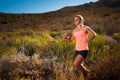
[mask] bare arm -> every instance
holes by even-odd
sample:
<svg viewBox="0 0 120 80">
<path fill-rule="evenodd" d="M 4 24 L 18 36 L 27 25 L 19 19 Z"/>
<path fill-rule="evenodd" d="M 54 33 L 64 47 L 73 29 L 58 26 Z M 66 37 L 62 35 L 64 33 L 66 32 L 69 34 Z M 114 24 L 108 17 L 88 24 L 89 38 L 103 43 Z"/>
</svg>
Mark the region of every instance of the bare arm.
<svg viewBox="0 0 120 80">
<path fill-rule="evenodd" d="M 97 34 L 89 27 L 87 27 L 87 31 L 90 35 L 90 39 L 89 37 L 88 41 L 89 42 L 96 37 Z"/>
<path fill-rule="evenodd" d="M 73 33 L 72 32 L 72 36 L 68 36 L 66 32 L 64 35 L 65 40 L 69 42 L 73 41 L 74 39 Z"/>
</svg>

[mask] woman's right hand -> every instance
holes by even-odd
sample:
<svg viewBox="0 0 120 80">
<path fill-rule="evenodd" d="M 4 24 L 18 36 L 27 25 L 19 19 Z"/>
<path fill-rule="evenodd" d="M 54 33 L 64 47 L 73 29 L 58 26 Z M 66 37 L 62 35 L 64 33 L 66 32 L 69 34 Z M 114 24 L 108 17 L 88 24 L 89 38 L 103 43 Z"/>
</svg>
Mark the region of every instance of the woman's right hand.
<svg viewBox="0 0 120 80">
<path fill-rule="evenodd" d="M 67 33 L 64 33 L 63 36 L 65 38 L 67 38 Z"/>
<path fill-rule="evenodd" d="M 71 37 L 67 35 L 69 34 L 65 33 L 64 32 L 63 37 L 67 40 L 71 39 L 69 38 Z"/>
</svg>

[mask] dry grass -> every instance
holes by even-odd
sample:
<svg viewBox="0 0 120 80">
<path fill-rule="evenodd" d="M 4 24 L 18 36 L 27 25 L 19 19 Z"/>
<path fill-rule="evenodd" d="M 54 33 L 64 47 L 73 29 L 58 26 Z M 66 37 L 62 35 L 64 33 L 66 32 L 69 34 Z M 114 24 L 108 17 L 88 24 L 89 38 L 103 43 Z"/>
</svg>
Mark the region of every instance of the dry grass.
<svg viewBox="0 0 120 80">
<path fill-rule="evenodd" d="M 85 80 L 85 79 L 82 74 L 77 78 L 78 77 L 74 76 L 73 71 L 72 73 L 72 68 L 67 66 L 66 64 L 62 62 L 58 62 L 58 58 L 56 57 L 46 57 L 42 58 L 38 55 L 36 54 L 31 57 L 31 58 L 22 54 L 17 54 L 19 55 L 15 55 L 8 57 L 4 58 L 0 60 L 0 79 L 3 80 Z M 86 80 L 118 80 L 120 79 L 119 74 L 120 76 L 120 68 L 119 60 L 120 56 L 117 54 L 118 55 L 111 56 L 108 58 L 98 62 L 96 65 L 92 65 L 90 68 L 90 72 Z"/>
<path fill-rule="evenodd" d="M 120 80 L 120 75 L 119 77 L 120 73 L 120 62 L 119 64 L 120 55 L 116 54 L 118 55 L 111 56 L 108 58 L 98 62 L 97 64 L 92 66 L 91 69 L 91 70 L 88 80 Z"/>
<path fill-rule="evenodd" d="M 0 62 L 0 79 L 5 80 L 27 80 L 25 79 L 30 80 L 74 80 L 75 78 L 75 77 L 68 67 L 63 63 L 58 62 L 57 58 L 55 57 L 51 58 L 47 57 L 49 58 L 40 58 L 38 54 L 37 56 L 36 54 L 30 58 L 31 57 L 26 56 L 23 54 L 20 54 L 12 56 L 2 59 Z M 82 79 L 82 76 L 81 77 Z"/>
</svg>

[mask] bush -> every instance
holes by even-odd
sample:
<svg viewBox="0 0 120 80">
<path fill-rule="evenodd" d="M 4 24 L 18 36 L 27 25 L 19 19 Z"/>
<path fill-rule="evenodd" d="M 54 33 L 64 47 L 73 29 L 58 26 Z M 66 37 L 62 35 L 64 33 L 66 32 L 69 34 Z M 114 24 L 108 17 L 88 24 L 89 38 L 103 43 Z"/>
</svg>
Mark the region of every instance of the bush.
<svg viewBox="0 0 120 80">
<path fill-rule="evenodd" d="M 32 59 L 28 59 L 30 58 L 24 55 L 20 54 L 19 55 L 13 56 L 6 58 L 1 61 L 0 62 L 0 69 L 1 67 L 0 72 L 0 78 L 3 80 L 11 80 L 26 79 L 41 79 L 39 80 L 43 79 L 41 80 L 48 78 L 49 78 L 50 74 L 51 75 L 55 73 L 50 69 L 49 70 L 48 66 L 41 62 L 43 61 L 39 60 L 38 61 L 37 55 L 35 58 L 35 55 Z"/>
<path fill-rule="evenodd" d="M 40 32 L 40 34 L 36 34 L 32 31 L 24 33 L 21 29 L 21 31 L 19 31 L 15 33 L 11 33 L 11 36 L 5 38 L 5 41 L 4 39 L 1 35 L 0 40 L 0 46 L 1 44 L 0 49 L 0 57 L 5 56 L 13 55 L 14 54 L 18 53 L 22 53 L 30 56 L 34 54 L 35 53 L 39 53 L 41 49 L 40 48 L 44 49 L 43 48 L 48 46 L 53 39 L 49 34 L 48 32 Z M 21 32 L 23 33 L 20 33 Z"/>
<path fill-rule="evenodd" d="M 56 32 L 52 32 L 49 34 L 53 37 L 55 37 L 57 35 Z"/>
<path fill-rule="evenodd" d="M 18 52 L 17 51 L 16 47 L 6 47 L 5 49 L 5 53 L 4 51 L 2 57 L 6 56 L 5 57 L 7 56 L 14 55 Z"/>
<path fill-rule="evenodd" d="M 97 32 L 99 34 L 105 34 L 105 31 L 104 26 L 100 25 L 100 27 L 98 24 L 98 26 L 94 28 L 95 32 Z"/>
<path fill-rule="evenodd" d="M 5 56 L 13 55 L 14 54 L 18 53 L 22 53 L 30 56 L 34 54 L 34 53 L 38 53 L 41 54 L 39 53 L 41 49 L 38 49 L 38 46 L 40 48 L 44 48 L 44 47 L 49 45 L 49 44 L 52 40 L 51 36 L 49 34 L 45 33 L 43 34 L 39 35 L 41 36 L 36 35 L 32 36 L 24 36 L 26 35 L 22 36 L 17 37 L 19 36 L 10 36 L 12 37 L 5 39 L 7 40 L 2 41 L 4 40 L 0 40 L 0 45 L 1 43 L 0 50 L 1 50 L 0 53 L 1 54 L 0 57 Z"/>
<path fill-rule="evenodd" d="M 58 60 L 61 62 L 66 62 L 66 64 L 71 65 L 72 63 L 74 53 L 75 41 L 74 41 L 70 43 L 66 42 L 64 39 L 58 38 L 60 39 L 56 39 L 53 43 L 52 41 L 49 45 L 42 48 L 38 48 L 38 49 L 40 52 L 38 53 L 42 54 L 40 55 L 45 57 L 46 55 L 46 57 L 57 56 Z"/>
<path fill-rule="evenodd" d="M 98 60 L 101 59 L 105 53 L 104 52 L 104 47 L 105 43 L 106 43 L 104 38 L 100 35 L 97 35 L 95 39 L 92 40 L 89 44 L 89 50 L 88 63 L 100 61 Z"/>
<path fill-rule="evenodd" d="M 34 54 L 35 53 L 40 51 L 37 51 L 37 47 L 41 47 L 40 48 L 44 47 L 48 45 L 51 40 L 52 42 L 52 40 L 51 36 L 47 33 L 44 32 L 44 34 L 43 32 L 41 36 L 34 35 L 33 37 L 29 36 L 26 36 L 20 37 L 16 39 L 15 40 L 15 45 L 17 48 L 18 52 L 23 53 L 27 55 L 31 55 L 30 56 Z"/>
<path fill-rule="evenodd" d="M 50 36 L 54 38 L 62 36 L 61 35 L 61 33 L 59 32 L 54 32 L 56 31 L 52 32 L 54 31 L 50 32 Z"/>
<path fill-rule="evenodd" d="M 66 73 L 70 71 L 68 69 L 67 67 L 64 63 L 56 62 L 56 57 L 50 58 L 48 57 L 40 58 L 39 55 L 33 55 L 32 58 L 28 58 L 30 57 L 23 55 L 25 54 L 20 54 L 16 55 L 4 58 L 5 59 L 0 60 L 0 79 L 3 80 L 64 80 L 62 79 L 66 80 L 70 79 L 72 75 L 72 73 L 70 74 Z"/>
<path fill-rule="evenodd" d="M 119 42 L 120 42 L 120 33 L 115 33 L 111 36 Z"/>
<path fill-rule="evenodd" d="M 97 64 L 92 66 L 91 69 L 90 76 L 89 74 L 88 80 L 120 80 L 120 75 L 119 77 L 120 73 L 120 65 L 119 58 L 120 60 L 120 55 L 113 55 L 115 56 L 111 56 L 108 58 L 98 62 Z"/>
<path fill-rule="evenodd" d="M 75 41 L 68 43 L 70 42 L 67 42 L 63 39 L 58 39 L 57 41 L 56 39 L 55 46 L 56 48 L 55 49 L 59 59 L 62 61 L 64 61 L 68 63 L 68 64 L 72 63 L 74 52 L 75 45 Z"/>
<path fill-rule="evenodd" d="M 1 21 L 1 24 L 7 24 L 7 22 L 5 21 Z"/>
</svg>

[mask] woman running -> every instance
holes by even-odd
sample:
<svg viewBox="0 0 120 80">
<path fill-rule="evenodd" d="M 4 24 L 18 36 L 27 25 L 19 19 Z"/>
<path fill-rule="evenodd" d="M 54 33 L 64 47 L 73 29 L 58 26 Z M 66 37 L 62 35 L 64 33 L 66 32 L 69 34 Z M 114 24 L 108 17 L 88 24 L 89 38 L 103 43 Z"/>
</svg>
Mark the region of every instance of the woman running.
<svg viewBox="0 0 120 80">
<path fill-rule="evenodd" d="M 76 27 L 75 28 L 72 33 L 72 34 L 71 38 L 70 35 L 69 37 L 67 33 L 64 34 L 64 38 L 69 42 L 73 41 L 75 39 L 76 40 L 75 55 L 73 63 L 73 68 L 79 70 L 77 71 L 81 71 L 85 77 L 86 76 L 87 76 L 88 71 L 87 70 L 83 64 L 83 62 L 86 58 L 88 54 L 89 49 L 88 44 L 91 40 L 95 38 L 96 34 L 89 26 L 84 25 L 84 20 L 82 16 L 80 15 L 76 15 L 74 19 L 74 23 Z M 90 35 L 89 39 L 88 37 L 88 32 Z"/>
</svg>

